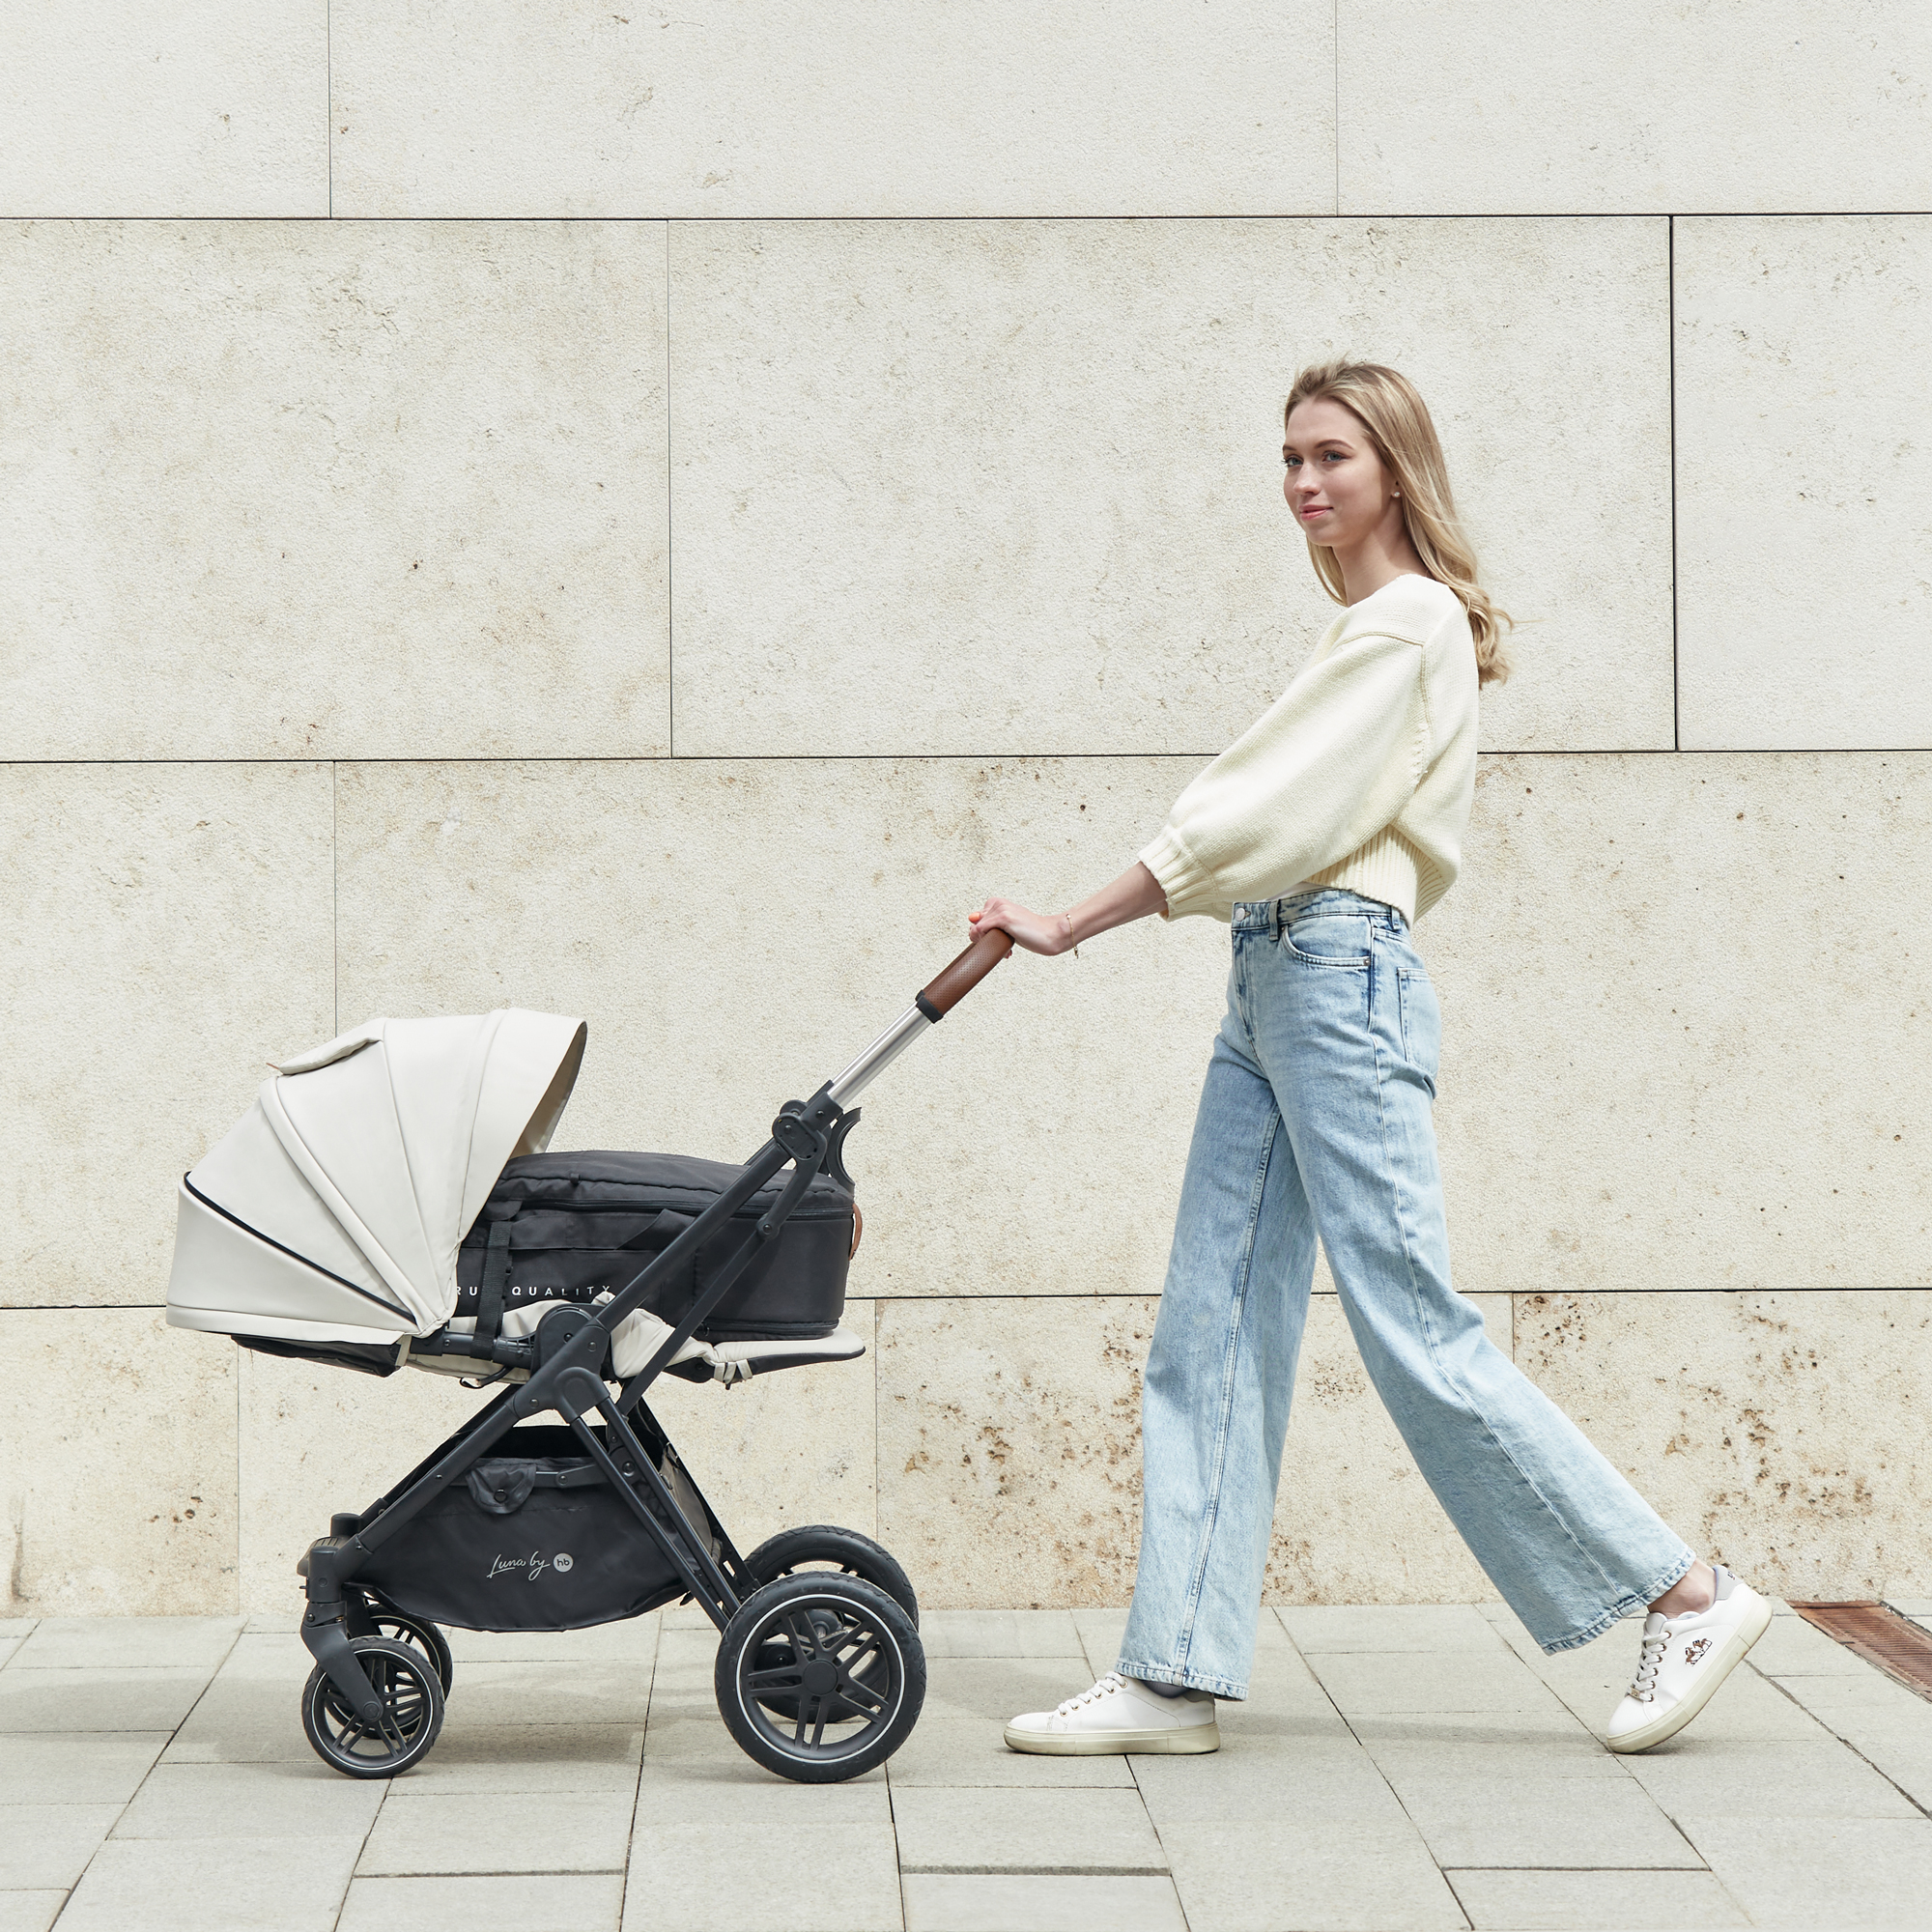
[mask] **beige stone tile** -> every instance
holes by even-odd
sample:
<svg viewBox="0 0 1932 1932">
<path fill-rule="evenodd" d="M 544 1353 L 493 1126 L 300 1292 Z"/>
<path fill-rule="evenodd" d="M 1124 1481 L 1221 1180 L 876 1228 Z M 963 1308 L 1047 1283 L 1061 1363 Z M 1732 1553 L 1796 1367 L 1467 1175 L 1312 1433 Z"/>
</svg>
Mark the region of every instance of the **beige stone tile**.
<svg viewBox="0 0 1932 1932">
<path fill-rule="evenodd" d="M 1569 1786 L 1561 1795 L 1567 1802 L 1551 1803 L 1548 1786 L 1531 1777 L 1480 1778 L 1423 1775 L 1401 1777 L 1394 1786 L 1401 1804 L 1441 1867 L 1603 1869 L 1624 1863 L 1637 1868 L 1699 1868 L 1702 1863 L 1648 1792 L 1628 1780 L 1596 1780 Z"/>
<path fill-rule="evenodd" d="M 567 1727 L 506 1723 L 494 1726 L 471 1721 L 463 1712 L 465 1683 L 459 1664 L 444 1729 L 432 1752 L 394 1789 L 396 1796 L 458 1796 L 491 1804 L 498 1794 L 556 1794 L 554 1803 L 568 1807 L 580 1793 L 635 1793 L 643 1739 L 642 1726 L 583 1724 Z"/>
<path fill-rule="evenodd" d="M 1679 221 L 1676 232 L 1677 479 L 1680 728 L 1684 748 L 1923 748 L 1932 743 L 1932 690 L 1923 674 L 1923 639 L 1932 617 L 1932 589 L 1923 573 L 1923 504 L 1932 489 L 1924 391 L 1901 386 L 1895 372 L 1923 366 L 1932 350 L 1932 217 L 1842 216 Z M 1915 12 L 1925 80 L 1932 80 L 1932 22 Z M 1924 142 L 1915 143 L 1922 178 L 1932 184 Z M 1816 647 L 1822 628 L 1832 642 L 1823 666 Z"/>
<path fill-rule="evenodd" d="M 1236 0 L 1207 14 L 1155 10 L 1126 14 L 1094 0 L 1043 11 L 1009 0 L 964 10 L 918 0 L 891 14 L 769 11 L 728 0 L 624 14 L 570 0 L 538 20 L 501 0 L 463 9 L 440 1 L 398 18 L 368 0 L 335 0 L 331 16 L 335 213 L 364 215 L 727 215 L 1188 214 L 1262 209 L 1295 214 L 1332 211 L 1333 21 L 1321 0 Z M 1297 140 L 1271 139 L 1292 101 Z"/>
<path fill-rule="evenodd" d="M 357 1861 L 357 1874 L 377 1876 L 478 1872 L 621 1872 L 625 1865 L 634 1800 L 631 1791 L 607 1793 L 574 1792 L 565 1804 L 503 1795 L 489 1808 L 499 1813 L 526 1810 L 542 1815 L 532 1829 L 492 1832 L 480 1842 L 475 1827 L 477 1808 L 474 1794 L 407 1796 L 384 1805 Z"/>
<path fill-rule="evenodd" d="M 1788 1294 L 1576 1295 L 1520 1297 L 1516 1315 L 1517 1359 L 1689 1542 L 1726 1563 L 1755 1587 L 1799 1599 L 1870 1598 L 1918 1542 L 1913 1529 L 1932 1508 L 1918 1421 L 1931 1392 L 1932 1291 L 1819 1292 Z"/>
<path fill-rule="evenodd" d="M 1281 1604 L 1435 1605 L 1491 1597 L 1494 1589 L 1444 1515 L 1370 1382 L 1338 1298 L 1317 1296 L 1312 1305 L 1297 1370 L 1264 1598 Z M 1507 1350 L 1510 1314 L 1504 1296 L 1473 1296 L 1492 1342 Z"/>
<path fill-rule="evenodd" d="M 1614 11 L 1577 8 L 1554 17 L 1524 0 L 1501 0 L 1474 14 L 1408 0 L 1393 5 L 1350 0 L 1338 12 L 1338 207 L 1352 213 L 1586 213 L 1922 208 L 1932 195 L 1932 166 L 1919 134 L 1925 91 L 1932 78 L 1932 32 L 1919 12 L 1889 6 L 1835 14 L 1794 0 L 1746 13 L 1647 0 Z M 1426 98 L 1428 111 L 1390 113 L 1390 100 Z M 1787 134 L 1801 121 L 1813 135 L 1801 149 Z"/>
<path fill-rule="evenodd" d="M 1673 744 L 1668 500 L 1654 489 L 1577 490 L 1575 474 L 1663 475 L 1669 455 L 1667 234 L 1662 220 L 1472 222 L 1189 221 L 688 224 L 671 234 L 677 750 L 714 754 L 1183 753 L 1198 763 L 1232 741 L 1285 687 L 1333 614 L 1280 497 L 1280 410 L 1298 360 L 1352 352 L 1395 363 L 1429 398 L 1465 519 L 1499 604 L 1538 623 L 1518 640 L 1521 677 L 1484 699 L 1488 747 L 1667 749 Z M 773 462 L 773 424 L 811 424 Z M 1513 327 L 1493 326 L 1498 285 L 1509 285 Z"/>
<path fill-rule="evenodd" d="M 1391 1713 L 1505 1713 L 1547 1710 L 1550 1694 L 1535 1674 L 1499 1644 L 1492 1654 L 1469 1651 L 1432 1653 L 1317 1652 L 1306 1660 L 1322 1688 L 1345 1716 Z"/>
<path fill-rule="evenodd" d="M 1018 1932 L 1084 1932 L 1102 1924 L 1114 1932 L 1186 1932 L 1187 1925 L 1171 1880 L 1165 1877 L 1032 1874 L 908 1875 L 903 1884 L 907 1932 L 985 1932 L 988 1927 Z"/>
<path fill-rule="evenodd" d="M 908 1872 L 1063 1870 L 1073 1864 L 1087 1869 L 1145 1873 L 1165 1871 L 1167 1861 L 1136 1790 L 1023 1790 L 895 1788 L 894 1814 L 901 1868 Z"/>
<path fill-rule="evenodd" d="M 218 1668 L 242 1632 L 242 1619 L 238 1617 L 43 1617 L 14 1660 L 16 1667 L 52 1669 L 113 1666 Z"/>
<path fill-rule="evenodd" d="M 0 1489 L 10 1567 L 4 1606 L 69 1614 L 219 1613 L 235 1609 L 237 1524 L 234 1348 L 223 1340 L 166 1329 L 159 1310 L 139 1308 L 0 1309 L 0 1350 L 35 1399 L 0 1414 Z M 143 1728 L 130 1719 L 117 1728 Z"/>
<path fill-rule="evenodd" d="M 8 216 L 319 216 L 330 213 L 327 111 L 328 14 L 327 0 L 215 0 L 215 4 L 156 9 L 130 0 L 108 0 L 106 5 L 9 8 L 0 23 L 0 71 L 5 71 L 8 140 L 0 151 L 0 213 Z"/>
<path fill-rule="evenodd" d="M 1363 1651 L 1376 1653 L 1497 1651 L 1502 1639 L 1476 1606 L 1464 1604 L 1390 1605 L 1369 1604 L 1341 1605 L 1281 1605 L 1275 1612 L 1299 1652 L 1306 1656 L 1326 1652 Z"/>
<path fill-rule="evenodd" d="M 9 1062 L 11 1104 L 0 1118 L 0 1198 L 16 1232 L 17 1263 L 0 1286 L 0 1304 L 160 1303 L 165 1300 L 179 1179 L 250 1104 L 268 1059 L 333 1033 L 330 775 L 324 765 L 0 765 L 0 877 L 11 915 L 0 989 L 16 1038 L 34 1045 Z M 64 686 L 98 682 L 71 664 L 58 668 Z M 203 1353 L 218 1353 L 227 1344 L 202 1340 Z M 19 725 L 24 694 L 7 715 Z M 171 1335 L 169 1352 L 195 1345 Z"/>
<path fill-rule="evenodd" d="M 1896 995 L 1896 960 L 1919 945 L 1923 918 L 1895 881 L 1932 850 L 1908 803 L 1932 778 L 1923 755 L 1488 758 L 1481 765 L 1464 878 L 1417 931 L 1445 1010 L 1438 1123 L 1457 1277 L 1466 1291 L 1925 1283 L 1932 1216 L 1916 1135 L 1915 1042 L 1932 1015 Z M 955 948 L 963 910 L 999 886 L 1051 906 L 1089 892 L 1150 835 L 1191 769 L 1176 760 L 348 767 L 340 775 L 342 1014 L 480 1010 L 504 1000 L 589 1016 L 593 1037 L 562 1145 L 664 1147 L 742 1159 L 785 1096 L 809 1093 L 850 1058 Z M 1108 935 L 1074 958 L 1011 964 L 882 1078 L 849 1147 L 869 1226 L 852 1275 L 855 1295 L 1158 1290 L 1200 1080 L 1224 987 L 1226 933 L 1201 920 Z M 853 941 L 806 951 L 780 909 L 838 893 Z M 1822 878 L 1854 902 L 1877 912 L 1837 919 L 1815 895 Z"/>
<path fill-rule="evenodd" d="M 830 1363 L 779 1372 L 728 1388 L 664 1378 L 646 1399 L 738 1549 L 746 1555 L 781 1529 L 825 1522 L 874 1535 L 876 1527 L 876 1492 L 874 1303 L 849 1300 L 841 1324 L 865 1340 L 868 1354 L 853 1362 Z"/>
<path fill-rule="evenodd" d="M 927 1657 L 977 1657 L 1078 1658 L 1083 1654 L 1079 1632 L 1070 1610 L 939 1610 L 923 1615 L 920 1634 Z"/>
<path fill-rule="evenodd" d="M 1769 1746 L 1758 1740 L 1720 1741 L 1698 1732 L 1685 1732 L 1685 1743 L 1674 1748 L 1634 1755 L 1624 1760 L 1630 1775 L 1665 1812 L 1795 1819 L 1914 1817 L 1922 1815 L 1915 1804 L 1858 1752 L 1832 1739 L 1813 1745 L 1786 1743 Z M 1508 1861 L 1444 1860 L 1448 1862 L 1513 1862 Z"/>
<path fill-rule="evenodd" d="M 1002 1601 L 1042 1606 L 1101 1605 L 1130 1596 L 1139 1541 L 1140 1378 L 1151 1332 L 1152 1299 L 1058 1297 L 1028 1302 L 1022 1323 L 1006 1301 L 890 1302 L 881 1307 L 879 1457 L 882 1540 L 894 1548 L 933 1608 Z M 1367 1380 L 1336 1298 L 1315 1297 L 1300 1363 L 1265 1589 L 1273 1599 L 1434 1601 L 1483 1594 L 1490 1588 L 1433 1497 Z M 1487 1319 L 1507 1334 L 1508 1310 L 1498 1297 L 1479 1298 Z"/>
<path fill-rule="evenodd" d="M 135 1923 L 161 1932 L 256 1932 L 267 1924 L 281 1932 L 332 1932 L 361 1839 L 309 1833 L 294 1837 L 242 1840 L 224 1838 L 110 1841 L 97 1855 L 62 1916 L 63 1924 L 87 1932 L 123 1932 Z"/>
<path fill-rule="evenodd" d="M 384 1787 L 376 1781 L 344 1778 L 311 1752 L 306 1762 L 229 1764 L 166 1763 L 155 1767 L 114 1827 L 112 1836 L 124 1839 L 328 1837 L 367 1833 L 385 1797 Z M 388 1788 L 391 1793 L 414 1789 L 414 1776 Z"/>
<path fill-rule="evenodd" d="M 10 668 L 0 684 L 0 758 L 650 754 L 667 750 L 664 229 L 654 224 L 36 224 L 0 237 L 12 441 L 28 458 L 0 510 L 0 545 L 15 562 L 0 593 Z"/>
<path fill-rule="evenodd" d="M 781 1101 L 811 1093 L 859 1053 L 966 942 L 965 914 L 999 886 L 1068 902 L 1128 861 L 1190 774 L 1186 761 L 698 762 L 345 766 L 340 773 L 341 1009 L 345 1015 L 480 1011 L 504 1002 L 587 1017 L 591 1041 L 556 1147 L 665 1149 L 740 1161 L 758 1149 Z M 1193 920 L 1171 931 L 1148 924 L 1064 960 L 1023 959 L 1000 971 L 880 1079 L 846 1148 L 867 1224 L 847 1291 L 856 1297 L 1158 1289 L 1203 1068 L 1222 1011 L 1227 934 L 1216 923 Z M 858 1388 L 872 1371 L 860 1363 L 780 1374 L 766 1390 L 666 1392 L 699 1413 L 791 1402 L 787 1387 Z"/>
<path fill-rule="evenodd" d="M 67 1901 L 69 1894 L 63 1890 L 36 1889 L 0 1892 L 0 1932 L 50 1932 L 56 1918 Z"/>
<path fill-rule="evenodd" d="M 1052 1709 L 1065 1699 L 1088 1689 L 1094 1679 L 1079 1661 L 1065 1659 L 966 1659 L 937 1657 L 927 1659 L 927 1685 L 922 1721 L 952 1722 L 973 1721 L 988 1726 L 988 1736 L 1018 1713 Z"/>
<path fill-rule="evenodd" d="M 920 1723 L 890 1760 L 890 1778 L 894 1791 L 915 1787 L 966 1788 L 1131 1787 L 1137 1780 L 1120 1755 L 1058 1756 L 1011 1751 L 1004 1743 L 1002 1718 L 958 1719 L 923 1713 Z M 1019 1715 L 1018 1703 L 1005 1717 Z"/>
<path fill-rule="evenodd" d="M 811 1833 L 824 1826 L 890 1826 L 893 1810 L 884 1768 L 835 1784 L 807 1786 L 776 1776 L 739 1749 L 716 1716 L 715 1707 L 707 1724 L 682 1719 L 666 1727 L 654 1720 L 640 1778 L 632 1850 L 633 1860 L 660 1861 L 664 1846 L 694 1827 L 729 1825 L 743 1832 Z"/>
<path fill-rule="evenodd" d="M 1164 1835 L 1176 1825 L 1245 1821 L 1267 1823 L 1294 1816 L 1314 1834 L 1334 1827 L 1401 1826 L 1403 1810 L 1375 1763 L 1351 1738 L 1304 1736 L 1263 1741 L 1227 1727 L 1225 1719 L 1249 1708 L 1222 1703 L 1219 1716 L 1223 1722 L 1223 1749 L 1201 1757 L 1136 1756 L 1133 1772 L 1153 1825 Z"/>
<path fill-rule="evenodd" d="M 40 1804 L 126 1805 L 169 1740 L 168 1730 L 140 1733 L 65 1732 L 0 1735 L 0 1805 Z"/>
<path fill-rule="evenodd" d="M 479 1875 L 354 1879 L 349 1889 L 335 1932 L 389 1932 L 406 1925 L 413 1932 L 469 1932 L 482 1924 L 515 1924 L 521 1932 L 617 1932 L 625 1883 L 621 1875 L 548 1872 L 540 1876 Z"/>
<path fill-rule="evenodd" d="M 624 1932 L 899 1932 L 902 1922 L 893 1828 L 890 1823 L 801 1827 L 798 1833 L 747 1833 L 742 1824 L 729 1820 L 681 1827 L 676 1856 L 653 1862 L 649 1883 L 627 1888 Z M 720 1884 L 720 1871 L 728 1871 L 729 1884 Z"/>
<path fill-rule="evenodd" d="M 164 1765 L 306 1765 L 316 1760 L 304 1735 L 300 1715 L 301 1698 L 315 1663 L 295 1633 L 278 1635 L 243 1635 L 163 1753 Z"/>
<path fill-rule="evenodd" d="M 1130 1596 L 1138 1543 L 1140 1380 L 1156 1307 L 1153 1297 L 1052 1298 L 1019 1304 L 1002 1299 L 888 1302 L 880 1310 L 879 1453 L 881 1540 L 894 1548 L 930 1606 L 1108 1605 Z M 934 1684 L 944 1666 L 958 1672 L 966 1660 L 932 1660 Z M 1074 1685 L 1046 1699 L 1045 1708 L 1085 1686 Z"/>
<path fill-rule="evenodd" d="M 1932 1819 L 1827 1819 L 1796 1832 L 1787 1820 L 1732 1816 L 1710 1817 L 1687 1812 L 1677 1822 L 1755 1926 L 1807 1927 L 1822 1925 L 1889 1927 L 1910 1925 L 1924 1918 L 1924 1901 L 1932 1889 Z"/>
<path fill-rule="evenodd" d="M 1915 754 L 1793 755 L 1486 759 L 1479 772 L 1463 878 L 1417 930 L 1445 1015 L 1436 1122 L 1458 1284 L 1465 1291 L 1897 1286 L 1932 1280 L 1932 1203 L 1919 1138 L 1918 1075 L 1932 1007 L 1910 993 L 1907 961 L 1927 946 L 1926 913 L 1895 881 L 1932 853 L 1932 831 L 1915 803 L 1932 782 L 1932 758 Z"/>
<path fill-rule="evenodd" d="M 255 1613 L 280 1615 L 278 1628 L 293 1631 L 299 1623 L 305 1599 L 296 1563 L 313 1541 L 328 1534 L 331 1513 L 363 1510 L 391 1488 L 492 1396 L 465 1389 L 456 1378 L 405 1370 L 384 1378 L 239 1350 L 241 1481 L 240 1580 L 242 1606 Z"/>
<path fill-rule="evenodd" d="M 1365 1925 L 1404 1932 L 1463 1932 L 1467 1924 L 1445 1880 L 1411 1825 L 1402 1819 L 1331 1824 L 1313 1833 L 1292 1815 L 1272 1818 L 1169 1825 L 1161 1835 L 1189 1926 L 1210 1932 L 1223 1927 L 1250 1932 L 1340 1932 Z"/>
<path fill-rule="evenodd" d="M 32 1889 L 72 1888 L 121 1813 L 119 1805 L 29 1804 L 0 1806 L 0 1893 Z"/>
<path fill-rule="evenodd" d="M 1556 1932 L 1626 1932 L 1630 1926 L 1681 1924 L 1699 1927 L 1742 1927 L 1751 1923 L 1716 1878 L 1702 1871 L 1617 1869 L 1613 1871 L 1541 1870 L 1454 1870 L 1446 1875 L 1476 1932 L 1535 1927 Z"/>
</svg>

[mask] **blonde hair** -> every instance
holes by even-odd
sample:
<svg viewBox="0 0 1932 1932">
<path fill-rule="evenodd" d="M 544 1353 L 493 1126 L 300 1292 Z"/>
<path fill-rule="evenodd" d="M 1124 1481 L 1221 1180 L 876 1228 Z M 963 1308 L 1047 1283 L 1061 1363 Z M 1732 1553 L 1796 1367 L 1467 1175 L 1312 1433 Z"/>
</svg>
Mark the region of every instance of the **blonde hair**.
<svg viewBox="0 0 1932 1932">
<path fill-rule="evenodd" d="M 1476 650 L 1479 683 L 1504 680 L 1511 668 L 1501 652 L 1501 628 L 1516 621 L 1495 606 L 1477 581 L 1477 559 L 1456 515 L 1440 444 L 1427 407 L 1413 385 L 1396 370 L 1383 365 L 1338 359 L 1306 367 L 1296 377 L 1285 407 L 1284 419 L 1302 404 L 1327 397 L 1350 411 L 1360 421 L 1399 489 L 1406 534 L 1429 575 L 1452 590 L 1466 608 Z M 1348 602 L 1342 573 L 1331 550 L 1310 539 L 1307 545 L 1316 573 L 1336 603 Z"/>
</svg>

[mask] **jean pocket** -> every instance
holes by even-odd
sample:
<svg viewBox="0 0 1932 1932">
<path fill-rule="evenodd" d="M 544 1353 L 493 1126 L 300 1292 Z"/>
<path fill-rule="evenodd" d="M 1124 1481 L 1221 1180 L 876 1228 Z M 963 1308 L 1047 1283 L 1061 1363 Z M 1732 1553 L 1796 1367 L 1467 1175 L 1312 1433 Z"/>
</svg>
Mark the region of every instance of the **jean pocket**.
<svg viewBox="0 0 1932 1932">
<path fill-rule="evenodd" d="M 1439 1063 L 1440 1028 L 1439 1005 L 1433 984 L 1424 969 L 1403 969 L 1398 974 L 1399 1018 L 1404 1056 L 1426 1082 L 1433 1098 Z"/>
<path fill-rule="evenodd" d="M 1282 946 L 1293 958 L 1309 965 L 1349 970 L 1367 970 L 1371 960 L 1370 922 L 1364 916 L 1316 912 L 1294 922 L 1283 929 Z"/>
</svg>

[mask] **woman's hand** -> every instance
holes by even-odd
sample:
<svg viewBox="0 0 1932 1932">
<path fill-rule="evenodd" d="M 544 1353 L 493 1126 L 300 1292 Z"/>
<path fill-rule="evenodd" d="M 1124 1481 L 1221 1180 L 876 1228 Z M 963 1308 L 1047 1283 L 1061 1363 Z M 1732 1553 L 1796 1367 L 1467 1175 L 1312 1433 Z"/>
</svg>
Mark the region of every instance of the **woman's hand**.
<svg viewBox="0 0 1932 1932">
<path fill-rule="evenodd" d="M 1070 950 L 1074 943 L 1066 916 L 1038 914 L 1007 897 L 990 897 L 981 909 L 968 915 L 974 937 L 994 929 L 1007 931 L 1020 948 L 1041 955 L 1053 956 Z"/>
<path fill-rule="evenodd" d="M 979 911 L 968 915 L 976 937 L 982 931 L 1005 929 L 1022 949 L 1049 957 L 1074 950 L 1080 941 L 1166 908 L 1164 890 L 1145 865 L 1137 862 L 1102 890 L 1062 915 L 1040 915 L 1010 899 L 994 896 Z"/>
</svg>

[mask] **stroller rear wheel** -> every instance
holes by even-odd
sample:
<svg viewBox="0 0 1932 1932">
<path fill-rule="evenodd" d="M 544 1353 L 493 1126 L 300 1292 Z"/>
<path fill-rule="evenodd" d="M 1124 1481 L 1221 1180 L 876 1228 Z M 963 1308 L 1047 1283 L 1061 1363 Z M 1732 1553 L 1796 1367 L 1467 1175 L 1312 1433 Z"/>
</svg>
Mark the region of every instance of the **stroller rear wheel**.
<svg viewBox="0 0 1932 1932">
<path fill-rule="evenodd" d="M 824 1524 L 799 1527 L 781 1532 L 763 1543 L 744 1561 L 745 1572 L 761 1587 L 783 1576 L 826 1568 L 859 1577 L 881 1589 L 897 1603 L 915 1628 L 919 1625 L 919 1608 L 913 1586 L 900 1565 L 881 1545 L 858 1531 Z"/>
<path fill-rule="evenodd" d="M 438 1625 L 395 1609 L 364 1592 L 352 1590 L 346 1593 L 349 1628 L 352 1635 L 377 1635 L 399 1641 L 421 1651 L 435 1667 L 446 1698 L 453 1683 L 453 1653 Z"/>
<path fill-rule="evenodd" d="M 742 1748 L 765 1768 L 798 1782 L 833 1782 L 862 1775 L 885 1761 L 909 1735 L 919 1716 L 925 1689 L 925 1661 L 917 1632 L 899 1605 L 886 1592 L 862 1578 L 810 1573 L 779 1578 L 745 1602 L 721 1637 L 714 1684 L 722 1718 Z"/>
<path fill-rule="evenodd" d="M 355 1778 L 393 1777 L 418 1761 L 434 1746 L 445 1714 L 442 1687 L 435 1669 L 415 1646 L 382 1636 L 351 1637 L 351 1646 L 384 1707 L 380 1719 L 371 1725 L 355 1712 L 320 1664 L 311 1674 L 302 1693 L 302 1725 L 312 1747 L 330 1767 Z"/>
</svg>

